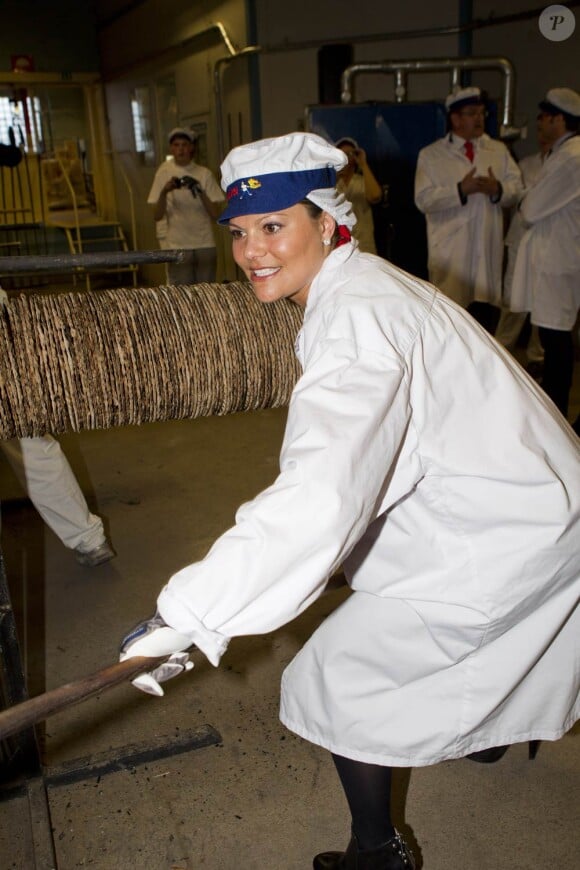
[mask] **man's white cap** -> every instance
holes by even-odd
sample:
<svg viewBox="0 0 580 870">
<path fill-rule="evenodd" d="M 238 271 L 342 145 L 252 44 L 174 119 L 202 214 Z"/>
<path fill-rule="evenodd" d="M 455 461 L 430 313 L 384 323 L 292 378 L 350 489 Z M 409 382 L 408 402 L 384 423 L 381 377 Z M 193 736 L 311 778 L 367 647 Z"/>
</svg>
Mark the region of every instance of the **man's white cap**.
<svg viewBox="0 0 580 870">
<path fill-rule="evenodd" d="M 476 87 L 466 87 L 448 95 L 445 100 L 445 106 L 448 112 L 456 111 L 467 105 L 480 105 L 484 103 L 480 88 Z"/>
<path fill-rule="evenodd" d="M 307 198 L 334 217 L 337 223 L 352 227 L 356 221 L 349 202 L 335 191 L 336 173 L 348 163 L 346 154 L 316 134 L 297 132 L 261 140 L 237 147 L 231 150 L 221 165 L 221 184 L 226 194 L 228 205 L 219 218 L 219 223 L 227 223 L 230 219 L 243 215 L 275 212 L 288 208 Z"/>
<path fill-rule="evenodd" d="M 197 137 L 197 133 L 193 130 L 181 127 L 177 127 L 172 129 L 168 135 L 168 140 L 170 144 L 175 137 L 180 137 L 188 139 L 191 143 L 195 143 Z"/>
<path fill-rule="evenodd" d="M 340 149 L 344 145 L 349 145 L 356 149 L 360 149 L 359 143 L 353 138 L 349 136 L 344 136 L 339 139 L 334 143 L 336 147 Z"/>
<path fill-rule="evenodd" d="M 553 114 L 563 113 L 575 119 L 580 118 L 580 94 L 572 89 L 566 87 L 549 89 L 544 99 L 539 103 L 539 107 L 544 111 Z"/>
</svg>

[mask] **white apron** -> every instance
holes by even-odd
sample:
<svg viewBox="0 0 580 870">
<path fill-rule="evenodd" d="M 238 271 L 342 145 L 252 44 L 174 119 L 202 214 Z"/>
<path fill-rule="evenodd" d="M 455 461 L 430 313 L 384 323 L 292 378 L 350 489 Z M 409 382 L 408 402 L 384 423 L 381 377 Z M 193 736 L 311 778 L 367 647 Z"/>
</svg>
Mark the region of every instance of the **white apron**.
<svg viewBox="0 0 580 870">
<path fill-rule="evenodd" d="M 580 591 L 579 522 L 579 441 L 549 400 L 511 357 L 460 308 L 427 284 L 349 245 L 332 252 L 312 285 L 298 346 L 304 373 L 293 393 L 281 456 L 281 472 L 274 484 L 238 511 L 235 526 L 218 539 L 204 560 L 174 574 L 157 601 L 165 621 L 190 637 L 216 665 L 232 636 L 268 632 L 290 621 L 319 596 L 332 572 L 343 563 L 354 592 L 314 634 L 284 673 L 280 718 L 291 730 L 346 757 L 383 764 L 424 765 L 492 746 L 533 739 L 556 739 L 578 719 L 580 670 L 578 600 Z"/>
</svg>

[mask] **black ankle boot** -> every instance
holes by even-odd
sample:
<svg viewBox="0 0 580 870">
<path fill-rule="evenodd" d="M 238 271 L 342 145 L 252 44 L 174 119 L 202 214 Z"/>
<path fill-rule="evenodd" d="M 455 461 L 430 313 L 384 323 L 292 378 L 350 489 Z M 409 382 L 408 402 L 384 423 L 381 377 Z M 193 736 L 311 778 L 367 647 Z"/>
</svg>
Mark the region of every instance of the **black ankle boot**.
<svg viewBox="0 0 580 870">
<path fill-rule="evenodd" d="M 509 744 L 504 746 L 492 747 L 487 749 L 478 751 L 471 753 L 466 756 L 469 760 L 475 761 L 481 763 L 493 763 L 501 759 L 505 754 L 509 748 Z"/>
<path fill-rule="evenodd" d="M 481 763 L 493 763 L 501 759 L 509 749 L 509 745 L 504 746 L 494 747 L 468 754 L 466 757 L 471 760 Z M 531 760 L 535 759 L 541 742 L 540 740 L 533 740 L 528 742 L 528 758 Z"/>
<path fill-rule="evenodd" d="M 356 838 L 353 834 L 346 852 L 328 852 L 319 854 L 314 858 L 313 865 L 314 870 L 415 870 L 415 862 L 414 857 L 399 833 L 395 829 L 395 835 L 379 848 L 371 850 L 359 850 Z"/>
</svg>

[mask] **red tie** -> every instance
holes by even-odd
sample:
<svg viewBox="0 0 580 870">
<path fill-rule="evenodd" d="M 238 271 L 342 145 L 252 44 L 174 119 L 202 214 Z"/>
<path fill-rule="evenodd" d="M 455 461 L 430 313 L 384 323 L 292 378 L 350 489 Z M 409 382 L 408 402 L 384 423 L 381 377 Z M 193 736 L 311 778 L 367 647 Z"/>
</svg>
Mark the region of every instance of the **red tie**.
<svg viewBox="0 0 580 870">
<path fill-rule="evenodd" d="M 474 147 L 472 141 L 466 141 L 464 144 L 464 148 L 466 156 L 472 164 L 474 157 Z"/>
</svg>

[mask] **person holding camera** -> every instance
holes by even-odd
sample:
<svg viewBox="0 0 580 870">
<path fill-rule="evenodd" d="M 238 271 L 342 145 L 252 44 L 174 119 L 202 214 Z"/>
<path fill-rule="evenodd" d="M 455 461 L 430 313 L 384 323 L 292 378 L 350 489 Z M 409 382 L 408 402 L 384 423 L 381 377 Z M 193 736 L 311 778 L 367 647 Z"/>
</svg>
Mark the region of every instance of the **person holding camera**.
<svg viewBox="0 0 580 870">
<path fill-rule="evenodd" d="M 373 173 L 367 161 L 366 153 L 353 138 L 343 137 L 336 142 L 335 146 L 345 153 L 348 159 L 346 166 L 337 175 L 337 190 L 345 195 L 346 199 L 350 201 L 357 221 L 353 231 L 353 236 L 358 242 L 360 251 L 367 253 L 377 254 L 374 232 L 374 224 L 372 206 L 380 203 L 383 198 L 383 189 Z"/>
<path fill-rule="evenodd" d="M 211 171 L 194 161 L 196 132 L 185 128 L 174 128 L 169 135 L 169 147 L 172 156 L 157 169 L 147 202 L 154 206 L 153 216 L 156 223 L 156 234 L 162 249 L 185 250 L 185 259 L 180 263 L 167 263 L 167 279 L 169 284 L 191 284 L 215 281 L 217 259 L 213 225 L 221 212 L 224 202 L 223 194 Z"/>
</svg>

